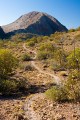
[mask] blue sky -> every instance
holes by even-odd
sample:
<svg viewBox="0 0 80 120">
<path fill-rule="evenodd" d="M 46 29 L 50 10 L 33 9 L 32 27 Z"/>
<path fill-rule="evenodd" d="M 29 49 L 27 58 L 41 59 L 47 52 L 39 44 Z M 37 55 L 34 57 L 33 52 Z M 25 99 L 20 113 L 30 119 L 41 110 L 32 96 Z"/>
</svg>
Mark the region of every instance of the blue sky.
<svg viewBox="0 0 80 120">
<path fill-rule="evenodd" d="M 64 25 L 69 29 L 70 28 L 78 28 L 76 27 L 80 26 L 80 0 L 0 0 L 0 26 L 3 25 L 9 24 L 10 23 L 14 21 L 22 15 L 32 11 L 38 11 L 45 12 L 53 16 L 57 19 Z"/>
</svg>

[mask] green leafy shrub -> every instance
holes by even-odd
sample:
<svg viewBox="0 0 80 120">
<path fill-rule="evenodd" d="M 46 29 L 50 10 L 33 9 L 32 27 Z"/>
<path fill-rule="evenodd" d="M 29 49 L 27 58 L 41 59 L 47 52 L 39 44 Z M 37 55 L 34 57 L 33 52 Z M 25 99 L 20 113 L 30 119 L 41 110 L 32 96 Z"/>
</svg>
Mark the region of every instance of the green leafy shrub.
<svg viewBox="0 0 80 120">
<path fill-rule="evenodd" d="M 71 30 L 68 30 L 68 32 L 75 32 L 77 30 L 73 29 L 69 29 Z"/>
<path fill-rule="evenodd" d="M 53 44 L 49 43 L 44 43 L 46 44 L 41 44 L 39 48 L 40 51 L 43 51 L 54 52 L 55 48 Z"/>
<path fill-rule="evenodd" d="M 44 43 L 46 44 L 41 44 L 38 51 L 37 56 L 38 59 L 41 60 L 48 59 L 49 58 L 53 58 L 54 52 L 56 48 L 52 45 L 54 44 L 48 43 Z"/>
<path fill-rule="evenodd" d="M 39 36 L 38 38 L 37 36 L 37 42 L 39 43 L 43 41 L 43 37 Z"/>
<path fill-rule="evenodd" d="M 23 93 L 27 92 L 28 89 L 30 85 L 28 81 L 27 80 L 27 79 L 22 78 L 18 80 L 16 80 L 17 86 L 19 92 Z"/>
<path fill-rule="evenodd" d="M 48 59 L 50 55 L 49 52 L 42 51 L 38 51 L 37 56 L 38 61 L 39 60 L 43 60 Z"/>
<path fill-rule="evenodd" d="M 59 102 L 64 101 L 67 99 L 66 90 L 65 92 L 64 88 L 55 86 L 53 87 L 45 92 L 45 93 L 47 97 L 48 98 L 52 100 L 53 101 Z"/>
<path fill-rule="evenodd" d="M 78 48 L 79 49 L 75 49 L 75 53 L 74 50 L 67 58 L 67 64 L 68 68 L 79 69 L 80 69 L 80 49 Z"/>
<path fill-rule="evenodd" d="M 36 42 L 37 44 L 37 39 L 38 38 L 34 37 L 28 40 L 27 41 L 27 45 L 31 47 L 35 46 Z"/>
<path fill-rule="evenodd" d="M 31 59 L 30 55 L 26 53 L 26 54 L 23 55 L 22 58 L 23 61 L 30 61 Z"/>
<path fill-rule="evenodd" d="M 64 86 L 57 86 L 59 87 L 55 86 L 53 87 L 45 92 L 45 93 L 47 97 L 48 98 L 52 100 L 53 101 L 58 101 L 59 102 L 67 100 L 70 101 L 80 101 L 80 74 L 78 70 L 75 70 L 71 72 L 70 73 L 67 80 L 64 84 Z"/>
<path fill-rule="evenodd" d="M 28 46 L 33 47 L 35 44 L 35 42 L 33 41 L 29 41 L 27 44 Z"/>
<path fill-rule="evenodd" d="M 57 52 L 54 53 L 54 58 L 59 64 L 60 65 L 62 66 L 66 61 L 66 54 L 63 50 L 59 49 L 55 51 Z"/>
<path fill-rule="evenodd" d="M 12 54 L 9 50 L 1 49 L 0 52 L 0 78 L 4 78 L 5 77 L 9 75 L 7 74 L 9 74 L 13 71 L 14 67 L 15 69 L 18 64 L 18 61 Z"/>
<path fill-rule="evenodd" d="M 9 95 L 13 93 L 17 92 L 18 88 L 17 89 L 17 85 L 15 81 L 5 80 L 0 80 L 0 92 L 5 95 Z"/>
<path fill-rule="evenodd" d="M 59 61 L 55 62 L 53 62 L 50 67 L 52 70 L 58 71 L 65 70 L 66 69 L 64 65 L 65 64 L 61 65 L 57 62 Z"/>
<path fill-rule="evenodd" d="M 18 94 L 22 93 L 25 93 L 25 90 L 26 92 L 29 87 L 29 84 L 27 80 L 25 79 L 20 79 L 18 80 L 0 80 L 0 93 L 3 95 L 12 95 L 20 93 Z"/>
<path fill-rule="evenodd" d="M 71 100 L 76 100 L 74 101 L 80 100 L 80 73 L 76 70 L 72 72 L 69 74 L 69 75 L 68 79 L 65 84 L 65 88 L 67 92 L 68 99 Z"/>
</svg>

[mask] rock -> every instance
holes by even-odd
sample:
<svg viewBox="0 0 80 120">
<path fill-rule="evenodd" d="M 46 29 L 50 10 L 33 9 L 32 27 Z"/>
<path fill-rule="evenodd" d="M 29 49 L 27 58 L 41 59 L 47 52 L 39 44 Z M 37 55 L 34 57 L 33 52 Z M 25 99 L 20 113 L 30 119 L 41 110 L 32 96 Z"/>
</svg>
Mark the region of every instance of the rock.
<svg viewBox="0 0 80 120">
<path fill-rule="evenodd" d="M 0 27 L 0 37 L 2 40 L 5 36 L 5 34 L 1 26 Z"/>
<path fill-rule="evenodd" d="M 66 118 L 62 115 L 58 114 L 55 116 L 55 120 L 66 120 Z"/>
<path fill-rule="evenodd" d="M 23 15 L 18 19 L 14 22 L 8 25 L 4 26 L 2 26 L 2 30 L 3 29 L 5 33 L 10 33 L 11 36 L 11 34 L 22 33 L 30 33 L 40 35 L 49 35 L 55 33 L 56 31 L 58 32 L 62 32 L 67 31 L 67 28 L 61 24 L 58 20 L 51 16 L 45 13 L 40 12 L 36 12 L 34 11 L 29 13 L 24 15 Z"/>
<path fill-rule="evenodd" d="M 24 119 L 23 115 L 19 114 L 17 117 L 17 120 L 24 120 Z"/>
</svg>

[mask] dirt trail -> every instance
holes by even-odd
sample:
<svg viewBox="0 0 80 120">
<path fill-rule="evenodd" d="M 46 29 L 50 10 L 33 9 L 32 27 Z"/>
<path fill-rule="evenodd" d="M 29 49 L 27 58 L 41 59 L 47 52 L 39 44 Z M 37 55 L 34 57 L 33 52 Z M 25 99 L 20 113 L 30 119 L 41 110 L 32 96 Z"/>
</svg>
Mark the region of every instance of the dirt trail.
<svg viewBox="0 0 80 120">
<path fill-rule="evenodd" d="M 35 112 L 32 106 L 34 101 L 37 99 L 42 98 L 44 99 L 44 95 L 45 94 L 41 93 L 42 94 L 38 93 L 34 95 L 33 95 L 29 98 L 27 98 L 27 100 L 24 105 L 25 116 L 27 116 L 29 120 L 41 120 L 41 116 Z M 23 45 L 23 49 L 27 51 L 28 52 L 30 52 L 34 54 L 34 56 L 31 62 L 31 64 L 37 71 L 38 69 L 38 72 L 43 74 L 51 76 L 53 78 L 54 78 L 56 85 L 61 85 L 61 81 L 59 77 L 55 75 L 53 74 L 55 73 L 52 74 L 48 72 L 43 71 L 43 70 L 36 65 L 36 61 L 35 63 L 37 53 L 34 51 L 32 51 L 27 48 L 26 47 L 25 42 Z"/>
<path fill-rule="evenodd" d="M 31 60 L 31 65 L 37 70 L 41 73 L 47 75 L 48 75 L 54 78 L 55 81 L 54 81 L 57 85 L 61 85 L 61 81 L 59 77 L 55 75 L 53 74 L 55 73 L 52 74 L 48 72 L 43 71 L 43 70 L 36 65 L 35 61 L 37 53 L 34 51 L 32 51 L 27 48 L 26 47 L 25 42 L 23 45 L 24 50 L 29 51 L 27 52 L 31 52 L 35 55 L 32 61 Z"/>
<path fill-rule="evenodd" d="M 24 105 L 25 117 L 26 115 L 28 119 L 31 120 L 41 120 L 41 116 L 35 112 L 33 107 L 32 106 L 33 102 L 37 99 L 42 98 L 44 99 L 44 95 L 45 94 L 41 93 L 42 94 L 38 93 L 34 95 L 33 95 L 29 98 L 27 100 Z"/>
</svg>

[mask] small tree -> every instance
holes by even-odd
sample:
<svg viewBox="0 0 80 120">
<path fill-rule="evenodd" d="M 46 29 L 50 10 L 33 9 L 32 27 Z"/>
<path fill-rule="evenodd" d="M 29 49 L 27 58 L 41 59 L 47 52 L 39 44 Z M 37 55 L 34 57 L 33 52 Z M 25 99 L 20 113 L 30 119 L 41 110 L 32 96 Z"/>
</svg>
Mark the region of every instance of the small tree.
<svg viewBox="0 0 80 120">
<path fill-rule="evenodd" d="M 4 78 L 5 77 L 10 73 L 13 71 L 13 70 L 18 64 L 17 60 L 12 54 L 9 50 L 1 49 L 0 52 L 0 78 Z"/>
<path fill-rule="evenodd" d="M 59 102 L 67 100 L 67 97 L 65 89 L 61 87 L 55 86 L 45 92 L 47 98 L 51 99 L 52 101 Z"/>
<path fill-rule="evenodd" d="M 31 60 L 31 56 L 30 55 L 26 53 L 26 54 L 23 55 L 22 58 L 23 61 L 30 61 Z"/>
<path fill-rule="evenodd" d="M 76 70 L 72 71 L 74 72 L 70 72 L 68 79 L 65 84 L 65 88 L 67 92 L 68 99 L 71 100 L 77 100 L 75 101 L 80 100 L 80 75 L 78 71 Z"/>
<path fill-rule="evenodd" d="M 38 51 L 37 55 L 37 59 L 40 60 L 44 60 L 49 58 L 50 57 L 50 53 L 45 51 Z"/>
<path fill-rule="evenodd" d="M 58 49 L 54 54 L 55 61 L 56 59 L 58 63 L 59 61 L 59 64 L 60 66 L 64 64 L 66 61 L 66 53 L 60 49 Z"/>
<path fill-rule="evenodd" d="M 41 51 L 45 51 L 54 52 L 55 48 L 55 46 L 51 43 L 47 42 L 49 43 L 44 43 L 46 44 L 43 43 L 40 45 L 39 50 Z"/>
<path fill-rule="evenodd" d="M 79 49 L 75 49 L 75 56 L 74 54 L 74 50 L 67 58 L 67 62 L 68 68 L 78 69 L 79 72 L 80 66 L 80 49 L 78 48 Z"/>
</svg>

